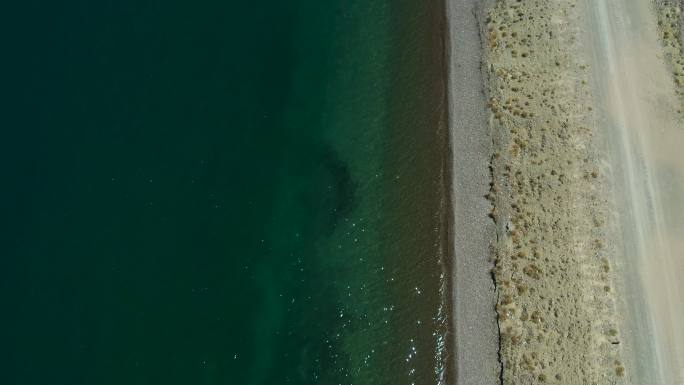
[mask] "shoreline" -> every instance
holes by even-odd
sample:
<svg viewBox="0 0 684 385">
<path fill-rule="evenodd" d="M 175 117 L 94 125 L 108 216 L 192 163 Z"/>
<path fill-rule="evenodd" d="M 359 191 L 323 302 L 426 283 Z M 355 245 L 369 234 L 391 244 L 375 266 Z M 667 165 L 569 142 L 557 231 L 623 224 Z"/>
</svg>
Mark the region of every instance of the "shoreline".
<svg viewBox="0 0 684 385">
<path fill-rule="evenodd" d="M 447 95 L 443 1 L 435 0 L 428 3 L 398 5 L 392 8 L 394 36 L 402 43 L 390 54 L 388 62 L 397 64 L 387 68 L 395 82 L 390 82 L 387 116 L 386 151 L 383 173 L 389 177 L 385 180 L 382 210 L 385 214 L 383 232 L 394 235 L 387 239 L 386 256 L 396 267 L 388 275 L 396 332 L 401 336 L 392 346 L 393 355 L 385 362 L 397 380 L 404 378 L 442 385 L 453 384 L 452 355 L 453 350 L 452 298 L 452 238 L 450 171 L 451 163 L 447 123 Z"/>
</svg>

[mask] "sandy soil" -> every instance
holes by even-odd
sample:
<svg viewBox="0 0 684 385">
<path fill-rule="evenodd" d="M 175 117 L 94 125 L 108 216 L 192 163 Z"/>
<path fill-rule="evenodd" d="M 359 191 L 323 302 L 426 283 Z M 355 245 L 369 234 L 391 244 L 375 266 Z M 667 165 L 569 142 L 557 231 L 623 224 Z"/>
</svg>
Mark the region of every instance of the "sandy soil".
<svg viewBox="0 0 684 385">
<path fill-rule="evenodd" d="M 493 254 L 495 265 L 493 272 L 496 285 L 498 324 L 500 332 L 500 359 L 503 365 L 502 384 L 621 384 L 629 381 L 621 356 L 621 334 L 615 299 L 614 253 L 607 224 L 611 222 L 604 169 L 605 159 L 597 155 L 595 103 L 589 86 L 590 72 L 581 38 L 582 18 L 589 12 L 581 2 L 570 0 L 536 2 L 512 0 L 497 0 L 482 16 L 482 32 L 485 57 L 483 69 L 496 151 L 491 161 L 492 184 L 488 197 L 494 205 L 490 216 L 496 223 L 498 235 Z"/>
</svg>

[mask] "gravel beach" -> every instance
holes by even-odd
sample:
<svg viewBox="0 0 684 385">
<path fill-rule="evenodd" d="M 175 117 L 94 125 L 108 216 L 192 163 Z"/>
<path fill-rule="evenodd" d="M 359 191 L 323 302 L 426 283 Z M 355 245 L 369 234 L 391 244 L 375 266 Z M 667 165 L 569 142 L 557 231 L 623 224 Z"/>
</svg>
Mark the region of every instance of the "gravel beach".
<svg viewBox="0 0 684 385">
<path fill-rule="evenodd" d="M 481 4 L 476 0 L 447 0 L 449 99 L 449 119 L 451 134 L 453 189 L 452 199 L 454 210 L 454 272 L 453 276 L 454 300 L 454 333 L 456 352 L 455 363 L 456 383 L 473 385 L 498 383 L 501 369 L 498 358 L 499 340 L 495 309 L 496 295 L 491 274 L 490 244 L 496 236 L 494 224 L 487 215 L 492 206 L 484 197 L 488 192 L 491 175 L 488 167 L 493 149 L 492 139 L 487 121 L 486 104 L 482 79 L 481 66 L 482 54 L 477 17 Z"/>
</svg>

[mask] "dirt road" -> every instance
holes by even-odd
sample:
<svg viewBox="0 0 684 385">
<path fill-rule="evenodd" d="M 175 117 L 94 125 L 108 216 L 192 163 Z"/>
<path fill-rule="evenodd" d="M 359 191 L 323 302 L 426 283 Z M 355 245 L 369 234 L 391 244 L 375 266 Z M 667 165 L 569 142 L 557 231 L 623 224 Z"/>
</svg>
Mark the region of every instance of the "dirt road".
<svg viewBox="0 0 684 385">
<path fill-rule="evenodd" d="M 647 2 L 636 0 L 584 0 L 588 13 L 585 40 L 592 53 L 595 94 L 598 105 L 599 125 L 609 155 L 609 162 L 605 167 L 614 182 L 615 230 L 619 237 L 616 264 L 622 278 L 622 304 L 626 327 L 622 339 L 631 355 L 633 384 L 684 384 L 684 372 L 684 238 L 684 128 L 676 113 L 678 103 L 670 71 L 662 58 L 655 17 Z"/>
</svg>

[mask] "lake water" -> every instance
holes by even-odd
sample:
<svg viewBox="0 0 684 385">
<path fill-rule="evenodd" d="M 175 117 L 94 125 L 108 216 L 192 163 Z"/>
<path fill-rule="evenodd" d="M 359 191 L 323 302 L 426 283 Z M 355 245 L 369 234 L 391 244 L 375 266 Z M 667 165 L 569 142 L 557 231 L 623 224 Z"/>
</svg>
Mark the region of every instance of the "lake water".
<svg viewBox="0 0 684 385">
<path fill-rule="evenodd" d="M 2 356 L 0 384 L 109 384 L 115 385 L 172 384 L 438 384 L 446 378 L 449 289 L 445 230 L 447 161 L 442 1 L 379 0 L 199 2 L 122 0 L 115 2 L 68 2 L 28 1 L 5 6 L 5 87 L 8 97 L 3 115 L 1 214 Z"/>
</svg>

